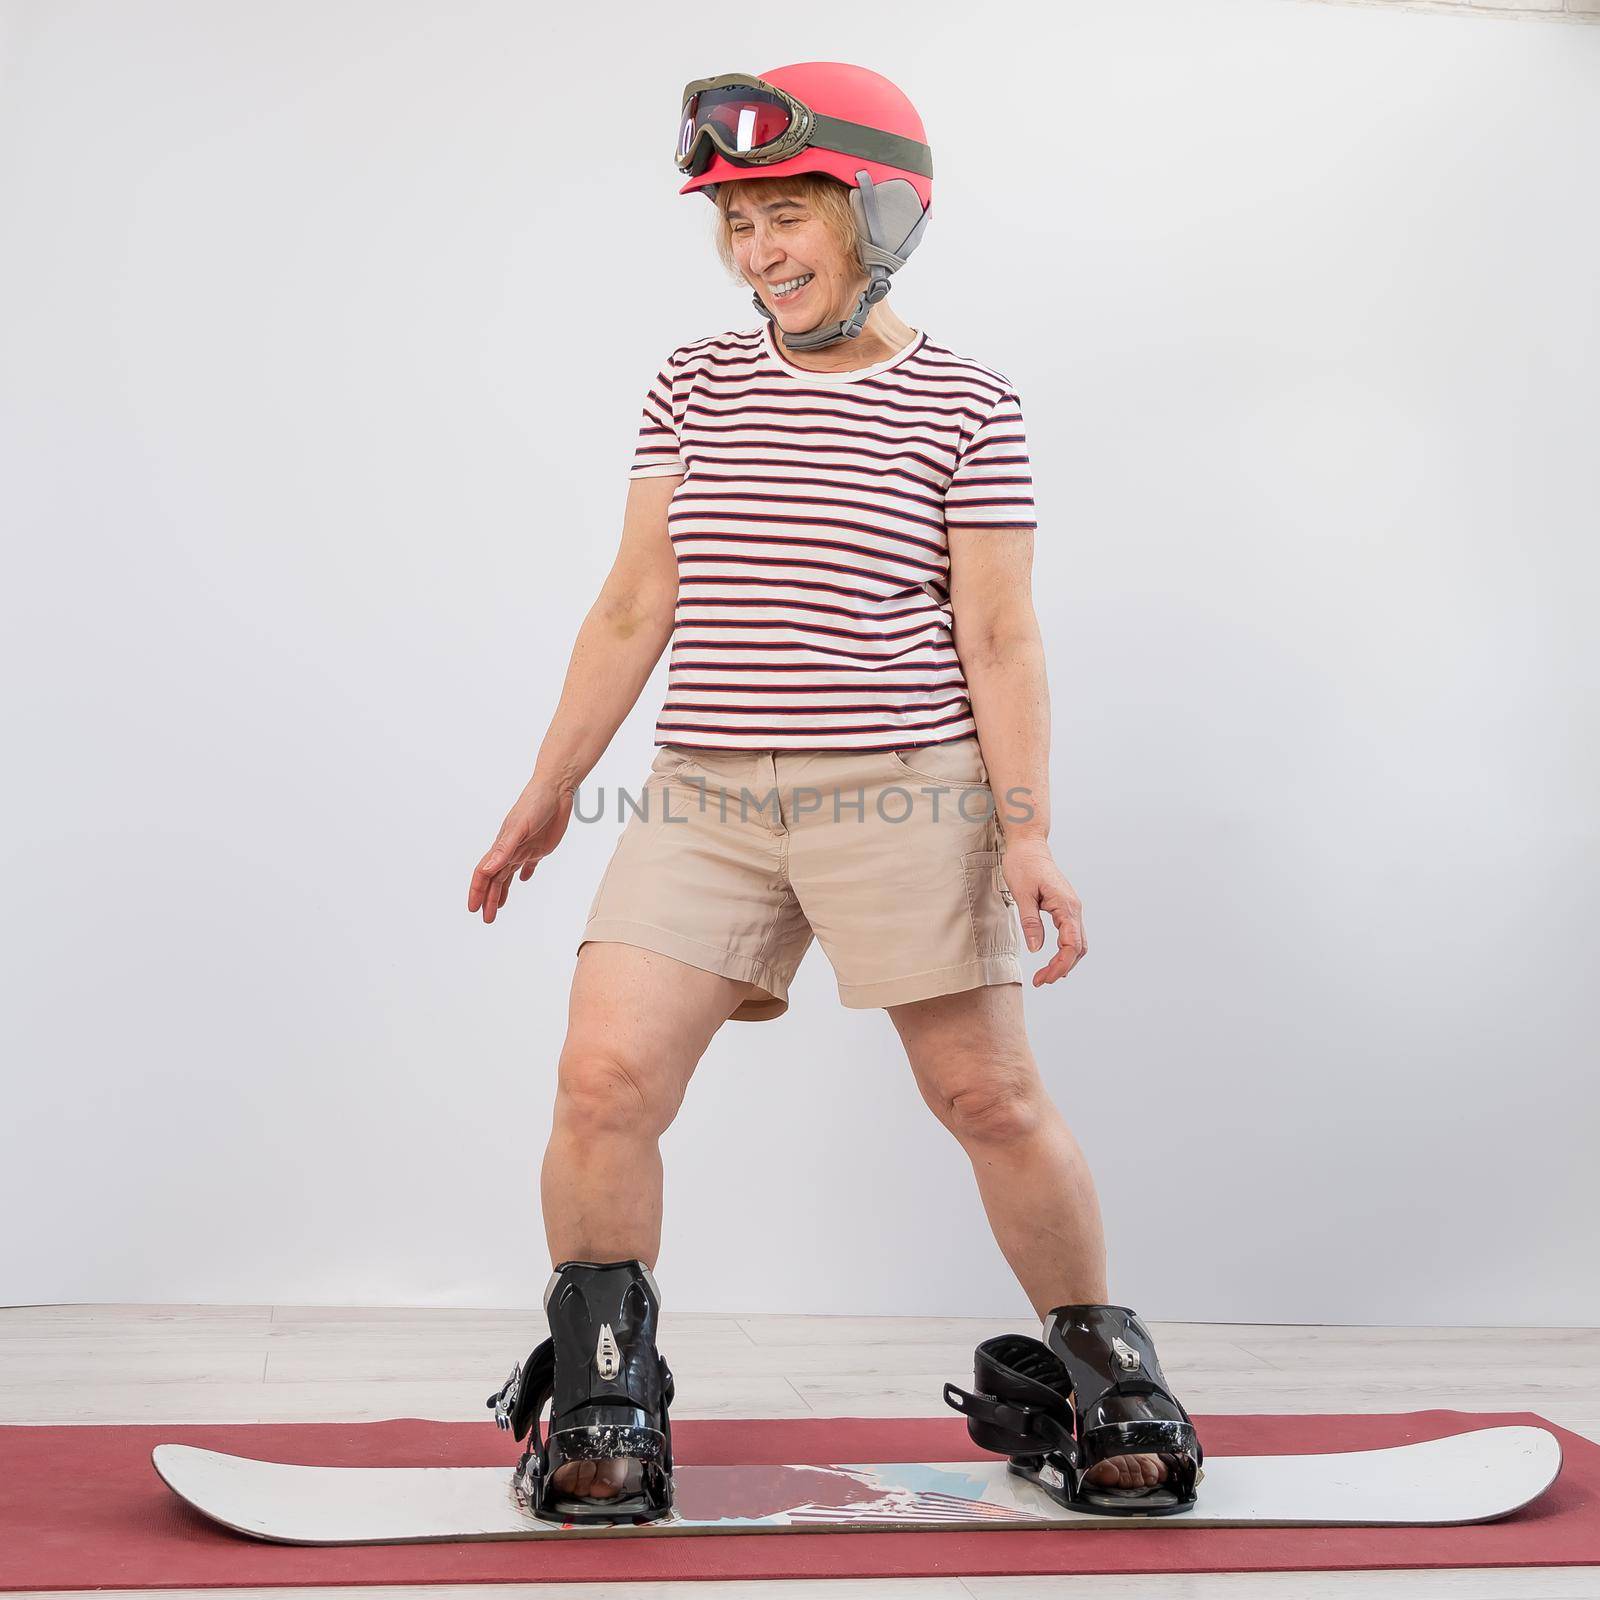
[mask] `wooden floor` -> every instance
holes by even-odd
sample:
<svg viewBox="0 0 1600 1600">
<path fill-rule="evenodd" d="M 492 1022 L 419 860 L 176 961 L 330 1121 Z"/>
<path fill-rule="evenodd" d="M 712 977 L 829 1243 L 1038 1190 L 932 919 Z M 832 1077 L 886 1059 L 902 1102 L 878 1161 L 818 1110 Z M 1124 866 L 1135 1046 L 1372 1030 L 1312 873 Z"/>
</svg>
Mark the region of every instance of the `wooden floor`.
<svg viewBox="0 0 1600 1600">
<path fill-rule="evenodd" d="M 545 1333 L 540 1311 L 247 1307 L 64 1306 L 0 1308 L 0 1423 L 54 1423 L 362 1420 L 409 1416 L 487 1423 L 483 1399 Z M 1417 1409 L 1530 1410 L 1600 1442 L 1600 1330 L 1417 1328 L 1151 1323 L 1164 1369 L 1190 1412 L 1404 1411 Z M 1008 1321 L 936 1319 L 665 1314 L 659 1342 L 676 1375 L 674 1419 L 718 1416 L 951 1415 L 940 1398 L 944 1381 L 970 1379 L 973 1345 L 994 1332 L 1039 1330 Z M 1045 1600 L 1223 1600 L 1332 1600 L 1337 1597 L 1473 1600 L 1600 1600 L 1600 1567 L 1173 1576 L 1003 1578 L 629 1584 L 554 1584 L 343 1590 L 361 1600 L 445 1594 L 476 1600 L 561 1593 L 585 1600 L 647 1600 L 696 1592 L 724 1600 L 855 1600 Z M 227 1590 L 228 1596 L 287 1600 L 333 1590 Z M 192 1591 L 163 1590 L 159 1600 L 174 1600 Z"/>
</svg>

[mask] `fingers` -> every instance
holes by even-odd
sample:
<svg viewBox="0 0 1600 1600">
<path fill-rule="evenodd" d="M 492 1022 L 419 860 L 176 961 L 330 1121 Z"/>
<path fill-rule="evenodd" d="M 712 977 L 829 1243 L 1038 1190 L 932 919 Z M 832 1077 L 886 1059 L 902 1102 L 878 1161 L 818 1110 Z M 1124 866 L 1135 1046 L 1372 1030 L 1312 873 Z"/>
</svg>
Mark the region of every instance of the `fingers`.
<svg viewBox="0 0 1600 1600">
<path fill-rule="evenodd" d="M 1082 904 L 1069 892 L 1062 896 L 1046 886 L 1040 891 L 1040 904 L 1050 915 L 1057 932 L 1058 950 L 1045 966 L 1035 973 L 1032 981 L 1035 987 L 1054 982 L 1067 975 L 1086 954 L 1088 946 L 1082 923 Z"/>
<path fill-rule="evenodd" d="M 491 922 L 508 897 L 511 878 L 519 873 L 524 882 L 531 876 L 537 863 L 537 857 L 527 860 L 530 837 L 525 821 L 514 812 L 505 819 L 492 846 L 479 862 L 470 880 L 467 907 L 469 914 L 482 910 L 485 922 Z"/>
<path fill-rule="evenodd" d="M 482 859 L 474 871 L 470 881 L 467 908 L 470 913 L 475 913 L 486 903 L 488 892 L 498 865 L 496 851 L 492 849 Z"/>
<path fill-rule="evenodd" d="M 486 924 L 492 923 L 503 902 L 500 881 L 497 877 L 490 883 L 482 905 L 482 916 Z"/>
<path fill-rule="evenodd" d="M 515 868 L 508 868 L 494 878 L 489 887 L 483 910 L 485 923 L 492 923 L 497 913 L 504 905 L 509 895 L 510 884 L 515 874 Z"/>
<path fill-rule="evenodd" d="M 467 909 L 471 914 L 482 910 L 485 922 L 493 922 L 496 912 L 506 904 L 512 882 L 516 880 L 527 881 L 537 868 L 538 858 L 531 859 L 519 865 L 514 862 L 506 864 L 505 852 L 496 847 L 483 858 L 474 872 L 470 883 Z"/>
</svg>

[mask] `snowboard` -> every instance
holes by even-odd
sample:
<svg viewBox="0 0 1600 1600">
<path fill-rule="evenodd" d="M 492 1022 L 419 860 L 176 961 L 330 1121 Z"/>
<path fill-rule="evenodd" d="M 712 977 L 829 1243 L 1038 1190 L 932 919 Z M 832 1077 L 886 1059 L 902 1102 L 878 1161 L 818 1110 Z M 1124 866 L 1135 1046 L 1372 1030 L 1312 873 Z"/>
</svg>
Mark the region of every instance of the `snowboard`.
<svg viewBox="0 0 1600 1600">
<path fill-rule="evenodd" d="M 1177 1514 L 1132 1516 L 1068 1510 L 1035 1484 L 1011 1472 L 1004 1457 L 978 1461 L 676 1467 L 674 1509 L 664 1518 L 642 1524 L 562 1524 L 536 1518 L 516 1494 L 511 1466 L 371 1468 L 278 1464 L 177 1444 L 155 1446 L 153 1466 L 177 1496 L 218 1524 L 259 1539 L 307 1546 L 566 1538 L 615 1538 L 804 1531 L 816 1532 L 1167 1527 L 1450 1525 L 1490 1521 L 1510 1515 L 1545 1491 L 1561 1471 L 1561 1446 L 1554 1433 L 1532 1426 L 1508 1424 L 1390 1448 L 1325 1454 L 1206 1457 L 1195 1505 Z"/>
</svg>

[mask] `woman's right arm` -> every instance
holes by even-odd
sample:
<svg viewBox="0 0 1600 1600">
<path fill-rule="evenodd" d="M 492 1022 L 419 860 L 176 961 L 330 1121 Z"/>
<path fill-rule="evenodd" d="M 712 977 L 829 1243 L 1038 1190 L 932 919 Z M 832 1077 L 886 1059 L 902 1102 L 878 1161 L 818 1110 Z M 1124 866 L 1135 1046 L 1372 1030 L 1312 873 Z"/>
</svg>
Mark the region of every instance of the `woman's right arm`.
<svg viewBox="0 0 1600 1600">
<path fill-rule="evenodd" d="M 667 528 L 668 503 L 683 477 L 676 475 L 630 479 L 618 556 L 577 634 L 559 702 L 538 753 L 532 782 L 545 781 L 570 794 L 591 771 L 638 700 L 670 637 L 677 594 L 677 567 Z"/>
<path fill-rule="evenodd" d="M 677 566 L 667 529 L 668 506 L 682 475 L 631 478 L 617 556 L 576 637 L 558 704 L 538 753 L 532 777 L 507 816 L 494 843 L 475 869 L 469 889 L 468 912 L 481 911 L 490 923 L 517 875 L 527 880 L 539 859 L 552 851 L 564 833 L 578 785 L 598 761 L 640 695 L 671 635 L 677 592 Z"/>
</svg>

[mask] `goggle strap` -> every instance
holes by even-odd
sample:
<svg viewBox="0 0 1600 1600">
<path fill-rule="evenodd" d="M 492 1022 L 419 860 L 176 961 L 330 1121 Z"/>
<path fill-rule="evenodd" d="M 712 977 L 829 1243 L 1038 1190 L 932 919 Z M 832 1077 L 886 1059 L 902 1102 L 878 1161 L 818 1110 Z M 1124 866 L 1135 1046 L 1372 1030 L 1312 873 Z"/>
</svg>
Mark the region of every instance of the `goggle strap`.
<svg viewBox="0 0 1600 1600">
<path fill-rule="evenodd" d="M 808 143 L 931 178 L 933 173 L 931 150 L 921 142 L 862 125 L 814 113 L 812 130 Z"/>
</svg>

